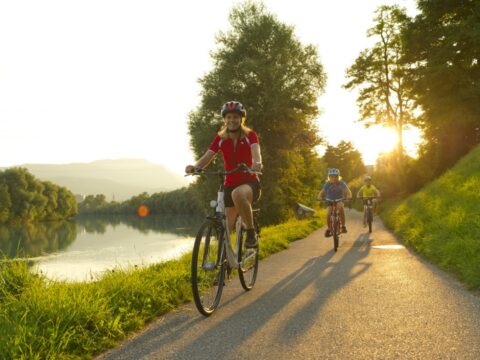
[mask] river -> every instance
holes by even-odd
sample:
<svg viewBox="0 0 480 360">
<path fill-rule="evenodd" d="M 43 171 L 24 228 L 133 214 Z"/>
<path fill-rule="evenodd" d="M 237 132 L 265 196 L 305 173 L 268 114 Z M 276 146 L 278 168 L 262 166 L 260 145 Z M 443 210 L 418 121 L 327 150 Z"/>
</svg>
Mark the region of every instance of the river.
<svg viewBox="0 0 480 360">
<path fill-rule="evenodd" d="M 43 274 L 48 278 L 54 280 L 81 281 L 90 281 L 96 279 L 106 271 L 131 266 L 141 266 L 176 258 L 192 249 L 195 233 L 202 221 L 201 217 L 170 215 L 161 216 L 157 215 L 143 218 L 132 216 L 110 216 L 80 217 L 71 221 L 53 222 L 12 226 L 0 226 L 0 250 L 5 262 L 28 258 L 31 270 Z"/>
</svg>

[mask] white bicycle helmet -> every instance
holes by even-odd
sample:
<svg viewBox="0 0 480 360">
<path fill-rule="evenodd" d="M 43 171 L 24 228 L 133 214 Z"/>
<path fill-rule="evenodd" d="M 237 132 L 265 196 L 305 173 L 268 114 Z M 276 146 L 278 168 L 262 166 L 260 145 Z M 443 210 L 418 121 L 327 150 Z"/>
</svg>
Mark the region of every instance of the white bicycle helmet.
<svg viewBox="0 0 480 360">
<path fill-rule="evenodd" d="M 332 175 L 335 176 L 340 176 L 340 172 L 339 169 L 336 168 L 332 168 L 328 170 L 328 176 Z"/>
</svg>

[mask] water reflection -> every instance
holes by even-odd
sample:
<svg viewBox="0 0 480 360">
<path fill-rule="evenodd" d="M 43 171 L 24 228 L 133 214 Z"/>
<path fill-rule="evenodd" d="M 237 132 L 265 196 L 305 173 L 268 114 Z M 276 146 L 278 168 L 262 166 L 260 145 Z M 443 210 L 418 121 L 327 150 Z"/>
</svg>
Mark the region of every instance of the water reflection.
<svg viewBox="0 0 480 360">
<path fill-rule="evenodd" d="M 117 215 L 115 216 L 83 216 L 76 219 L 79 226 L 89 233 L 105 233 L 107 225 L 115 226 L 120 224 L 124 224 L 145 234 L 152 232 L 170 233 L 187 236 L 194 236 L 197 229 L 203 218 L 189 215 L 181 216 L 175 215 L 150 216 L 142 218 L 134 215 L 128 216 L 123 216 Z"/>
<path fill-rule="evenodd" d="M 0 226 L 0 254 L 8 258 L 21 257 L 34 257 L 62 250 L 75 241 L 77 232 L 76 223 L 69 221 L 63 221 L 61 222 L 53 222 L 34 224 L 28 224 L 5 226 Z"/>
<path fill-rule="evenodd" d="M 34 270 L 39 271 L 51 278 L 71 280 L 89 280 L 99 273 L 117 266 L 138 265 L 154 263 L 174 258 L 191 249 L 196 230 L 203 219 L 198 217 L 182 216 L 151 216 L 144 218 L 129 216 L 97 217 L 83 217 L 70 221 L 24 225 L 20 226 L 0 227 L 0 250 L 7 258 L 22 257 L 28 257 L 32 261 Z"/>
</svg>

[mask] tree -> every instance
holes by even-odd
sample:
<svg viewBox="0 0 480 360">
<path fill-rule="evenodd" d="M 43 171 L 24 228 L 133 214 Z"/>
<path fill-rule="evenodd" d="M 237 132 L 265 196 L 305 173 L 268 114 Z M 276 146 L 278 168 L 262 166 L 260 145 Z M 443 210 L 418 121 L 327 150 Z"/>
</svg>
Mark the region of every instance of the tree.
<svg viewBox="0 0 480 360">
<path fill-rule="evenodd" d="M 60 215 L 57 211 L 58 205 L 58 186 L 52 183 L 47 181 L 48 182 L 44 182 L 44 189 L 43 194 L 47 197 L 47 201 L 45 215 L 46 219 L 55 220 L 62 217 Z"/>
<path fill-rule="evenodd" d="M 330 168 L 339 168 L 344 179 L 348 181 L 352 180 L 366 173 L 366 169 L 359 151 L 355 149 L 352 143 L 350 142 L 341 141 L 337 146 L 328 145 L 323 158 L 326 164 Z"/>
<path fill-rule="evenodd" d="M 376 25 L 367 31 L 368 36 L 377 38 L 378 40 L 373 47 L 362 51 L 351 67 L 347 69 L 347 77 L 351 80 L 343 86 L 348 89 L 359 88 L 359 96 L 357 100 L 361 115 L 360 121 L 364 121 L 367 127 L 376 124 L 393 127 L 397 133 L 398 141 L 397 148 L 400 163 L 403 156 L 403 130 L 409 124 L 414 123 L 415 118 L 413 113 L 414 107 L 412 95 L 409 85 L 411 73 L 409 65 L 401 61 L 403 53 L 401 32 L 409 20 L 404 9 L 394 6 L 381 6 L 376 11 L 374 20 Z"/>
<path fill-rule="evenodd" d="M 43 190 L 43 186 L 40 182 L 36 181 L 32 175 L 24 168 L 13 168 L 5 170 L 3 175 L 8 186 L 10 198 L 12 203 L 10 220 L 31 221 L 40 216 L 43 215 L 44 208 L 46 201 L 42 194 Z"/>
<path fill-rule="evenodd" d="M 218 49 L 212 54 L 214 69 L 199 81 L 203 88 L 201 103 L 198 109 L 190 114 L 189 127 L 192 150 L 198 157 L 206 151 L 216 132 L 220 129 L 222 121 L 219 111 L 222 104 L 233 99 L 240 101 L 247 107 L 247 124 L 259 134 L 265 168 L 262 179 L 263 194 L 260 205 L 268 210 L 262 217 L 263 222 L 270 223 L 282 221 L 289 215 L 289 209 L 294 201 L 314 199 L 314 195 L 320 185 L 317 174 L 320 164 L 313 148 L 320 143 L 313 120 L 318 115 L 317 98 L 324 88 L 326 76 L 318 59 L 316 48 L 310 45 L 304 45 L 295 37 L 293 27 L 281 23 L 260 4 L 248 2 L 232 9 L 230 16 L 231 31 L 219 34 L 217 38 Z M 211 187 L 205 187 L 201 180 L 199 188 L 205 198 L 214 194 L 217 185 L 213 180 Z"/>
<path fill-rule="evenodd" d="M 0 173 L 0 222 L 14 221 L 21 222 L 27 222 L 68 218 L 76 214 L 76 202 L 72 193 L 65 188 L 61 187 L 49 182 L 43 182 L 37 179 L 24 168 L 10 168 Z"/>
<path fill-rule="evenodd" d="M 0 223 L 5 222 L 7 222 L 10 216 L 10 212 L 12 204 L 8 190 L 8 187 L 6 183 L 0 179 Z"/>
<path fill-rule="evenodd" d="M 479 142 L 480 138 L 480 2 L 468 0 L 418 0 L 419 13 L 407 26 L 404 33 L 405 45 L 405 61 L 411 65 L 414 82 L 413 91 L 416 97 L 416 101 L 423 111 L 421 119 L 427 141 L 421 152 L 423 165 L 428 164 L 430 177 L 436 176 L 453 164 Z"/>
<path fill-rule="evenodd" d="M 101 213 L 101 210 L 107 207 L 109 203 L 106 200 L 106 198 L 104 194 L 98 194 L 96 195 L 87 195 L 83 201 L 79 204 L 79 212 L 82 213 Z"/>
<path fill-rule="evenodd" d="M 58 202 L 57 213 L 61 214 L 62 218 L 69 218 L 73 216 L 77 213 L 77 203 L 73 194 L 67 189 L 63 187 L 59 187 L 57 191 L 58 195 Z"/>
</svg>

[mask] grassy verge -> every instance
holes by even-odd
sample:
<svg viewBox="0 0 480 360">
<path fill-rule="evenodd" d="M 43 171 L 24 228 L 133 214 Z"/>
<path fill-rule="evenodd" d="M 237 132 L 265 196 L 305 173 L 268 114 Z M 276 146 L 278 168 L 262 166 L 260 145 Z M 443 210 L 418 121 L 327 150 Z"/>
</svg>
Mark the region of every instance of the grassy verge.
<svg viewBox="0 0 480 360">
<path fill-rule="evenodd" d="M 117 270 L 104 276 L 96 282 L 82 283 L 49 282 L 44 278 L 29 271 L 26 262 L 6 262 L 0 265 L 0 353 L 3 359 L 86 359 L 113 346 L 130 333 L 141 328 L 145 323 L 187 301 L 191 300 L 190 279 L 190 254 L 186 254 L 181 259 L 170 261 L 140 269 Z M 261 257 L 264 258 L 271 254 L 287 248 L 290 242 L 304 237 L 324 224 L 322 211 L 320 216 L 301 221 L 292 220 L 280 225 L 263 228 L 261 240 Z"/>
<path fill-rule="evenodd" d="M 454 167 L 438 179 L 408 198 L 387 204 L 381 215 L 386 225 L 407 244 L 418 252 L 444 269 L 453 273 L 471 289 L 480 289 L 480 147 L 477 147 Z"/>
</svg>

